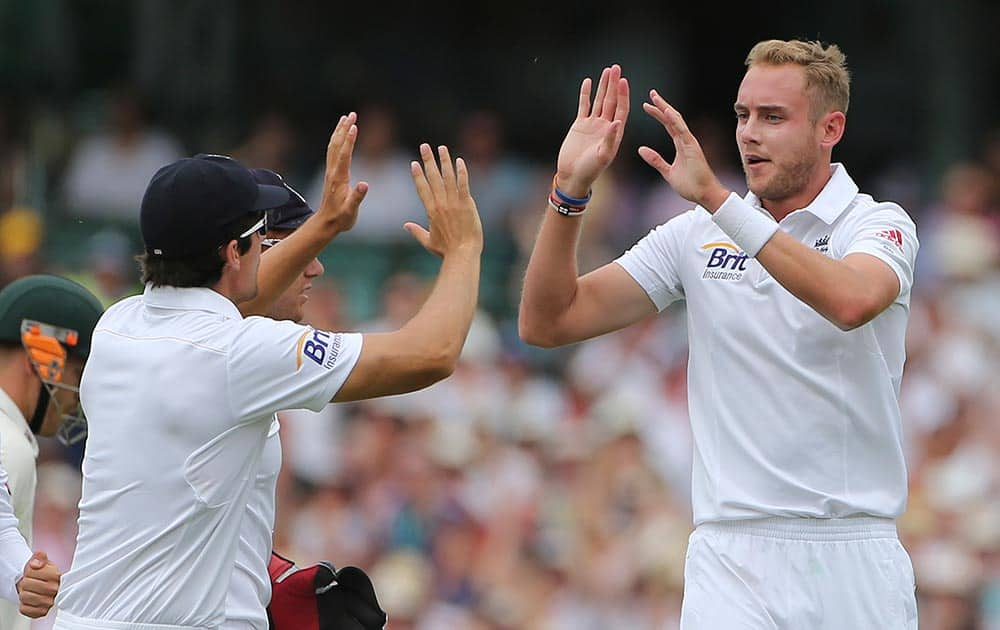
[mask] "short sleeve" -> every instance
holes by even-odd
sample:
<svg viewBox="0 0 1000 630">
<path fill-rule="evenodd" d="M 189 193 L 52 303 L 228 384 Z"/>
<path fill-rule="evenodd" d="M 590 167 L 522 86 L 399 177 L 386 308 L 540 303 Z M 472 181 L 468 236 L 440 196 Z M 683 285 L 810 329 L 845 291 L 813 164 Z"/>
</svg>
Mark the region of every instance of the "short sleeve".
<svg viewBox="0 0 1000 630">
<path fill-rule="evenodd" d="M 907 295 L 912 287 L 915 259 L 919 246 L 915 225 L 910 217 L 900 206 L 890 203 L 883 203 L 861 212 L 857 219 L 845 226 L 845 232 L 837 237 L 844 257 L 856 253 L 863 253 L 876 257 L 888 265 L 898 277 L 900 288 L 899 297 Z"/>
<path fill-rule="evenodd" d="M 682 246 L 694 219 L 694 214 L 698 210 L 692 210 L 676 217 L 652 230 L 615 261 L 645 290 L 660 312 L 673 302 L 684 297 L 680 271 L 680 261 L 683 250 Z"/>
<path fill-rule="evenodd" d="M 328 404 L 350 375 L 360 355 L 362 344 L 362 334 L 329 332 L 285 321 L 276 321 L 262 317 L 250 317 L 243 321 L 241 329 L 233 339 L 228 361 L 229 390 L 233 411 L 239 418 L 255 418 L 288 409 L 308 409 L 318 411 Z"/>
<path fill-rule="evenodd" d="M 8 486 L 7 474 L 0 464 L 0 596 L 14 603 L 19 603 L 16 585 L 22 576 L 24 567 L 31 556 L 31 552 L 18 529 L 18 522 L 15 516 Z"/>
</svg>

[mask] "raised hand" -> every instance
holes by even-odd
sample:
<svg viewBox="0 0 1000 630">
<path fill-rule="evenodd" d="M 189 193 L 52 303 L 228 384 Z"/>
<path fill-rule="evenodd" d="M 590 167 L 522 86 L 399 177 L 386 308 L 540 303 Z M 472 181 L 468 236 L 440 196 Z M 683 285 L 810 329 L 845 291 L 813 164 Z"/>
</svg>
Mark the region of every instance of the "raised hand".
<svg viewBox="0 0 1000 630">
<path fill-rule="evenodd" d="M 596 179 L 604 171 L 614 158 L 620 146 L 629 109 L 629 87 L 627 79 L 621 76 L 621 68 L 616 64 L 603 69 L 592 105 L 591 100 L 592 81 L 589 77 L 584 79 L 581 85 L 577 116 L 560 148 L 557 165 L 557 186 L 565 193 L 574 197 L 585 197 Z"/>
<path fill-rule="evenodd" d="M 317 214 L 322 213 L 334 219 L 340 232 L 351 230 L 357 219 L 360 205 L 368 189 L 368 183 L 360 182 L 352 188 L 350 184 L 350 168 L 353 151 L 358 131 L 356 124 L 357 116 L 354 112 L 341 117 L 329 141 L 327 150 L 322 199 Z"/>
<path fill-rule="evenodd" d="M 483 237 L 479 214 L 470 191 L 467 167 L 461 158 L 457 159 L 453 168 L 450 155 L 446 146 L 439 146 L 440 171 L 429 144 L 419 146 L 423 167 L 416 161 L 411 163 L 411 173 L 419 196 L 426 210 L 429 221 L 429 230 L 409 221 L 403 226 L 423 247 L 442 258 L 458 248 L 469 247 L 478 253 L 482 251 Z"/>
<path fill-rule="evenodd" d="M 17 589 L 20 600 L 20 613 L 26 617 L 37 618 L 45 616 L 53 605 L 60 583 L 61 575 L 57 567 L 49 561 L 45 552 L 36 551 L 25 565 L 23 577 L 17 584 Z"/>
<path fill-rule="evenodd" d="M 679 112 L 660 96 L 656 90 L 650 90 L 650 103 L 643 103 L 643 110 L 662 124 L 670 136 L 675 146 L 675 157 L 673 163 L 669 163 L 655 150 L 647 146 L 642 146 L 637 150 L 643 160 L 656 169 L 674 190 L 685 199 L 698 204 L 713 212 L 725 201 L 730 193 L 720 183 L 707 161 L 698 141 L 691 132 Z"/>
</svg>

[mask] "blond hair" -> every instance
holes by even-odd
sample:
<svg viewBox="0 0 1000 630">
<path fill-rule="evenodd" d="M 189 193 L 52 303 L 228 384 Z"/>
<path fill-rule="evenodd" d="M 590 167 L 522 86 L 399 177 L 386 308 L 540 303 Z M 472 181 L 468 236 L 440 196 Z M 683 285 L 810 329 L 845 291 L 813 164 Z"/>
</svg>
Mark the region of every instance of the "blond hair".
<svg viewBox="0 0 1000 630">
<path fill-rule="evenodd" d="M 802 67 L 805 73 L 807 90 L 810 94 L 812 115 L 814 119 L 829 111 L 847 112 L 849 103 L 850 87 L 850 75 L 846 65 L 846 57 L 836 44 L 825 46 L 819 41 L 783 40 L 767 40 L 757 43 L 750 51 L 744 64 L 749 67 L 755 64 L 777 65 L 794 64 Z"/>
</svg>

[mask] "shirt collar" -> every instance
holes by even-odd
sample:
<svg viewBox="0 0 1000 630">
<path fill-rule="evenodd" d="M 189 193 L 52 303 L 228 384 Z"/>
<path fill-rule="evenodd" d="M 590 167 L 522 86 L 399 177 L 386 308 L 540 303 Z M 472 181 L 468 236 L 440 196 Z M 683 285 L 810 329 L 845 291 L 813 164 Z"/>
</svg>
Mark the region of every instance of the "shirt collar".
<svg viewBox="0 0 1000 630">
<path fill-rule="evenodd" d="M 821 191 L 811 203 L 795 212 L 807 212 L 814 215 L 828 225 L 832 225 L 849 206 L 859 192 L 859 188 L 847 172 L 842 163 L 832 163 L 831 168 L 831 177 Z M 752 192 L 748 192 L 744 199 L 753 206 L 761 208 L 760 201 Z"/>
<path fill-rule="evenodd" d="M 25 418 L 22 412 L 6 392 L 0 387 L 0 415 L 8 417 L 22 432 L 37 456 L 38 448 L 37 441 L 34 435 L 31 431 Z"/>
<path fill-rule="evenodd" d="M 206 287 L 191 287 L 153 286 L 147 283 L 143 295 L 143 300 L 146 305 L 158 308 L 180 310 L 194 310 L 215 313 L 234 319 L 243 319 L 242 315 L 232 301 L 214 290 Z"/>
</svg>

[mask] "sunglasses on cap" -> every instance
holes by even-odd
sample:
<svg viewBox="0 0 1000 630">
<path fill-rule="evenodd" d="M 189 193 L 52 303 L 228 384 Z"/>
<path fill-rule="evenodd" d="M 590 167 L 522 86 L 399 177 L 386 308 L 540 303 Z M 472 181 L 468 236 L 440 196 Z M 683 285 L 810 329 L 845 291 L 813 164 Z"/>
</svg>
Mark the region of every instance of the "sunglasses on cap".
<svg viewBox="0 0 1000 630">
<path fill-rule="evenodd" d="M 263 237 L 265 236 L 267 231 L 266 218 L 266 214 L 264 214 L 259 221 L 249 228 L 246 231 L 239 235 L 239 238 L 244 238 L 249 236 L 256 232 Z"/>
</svg>

